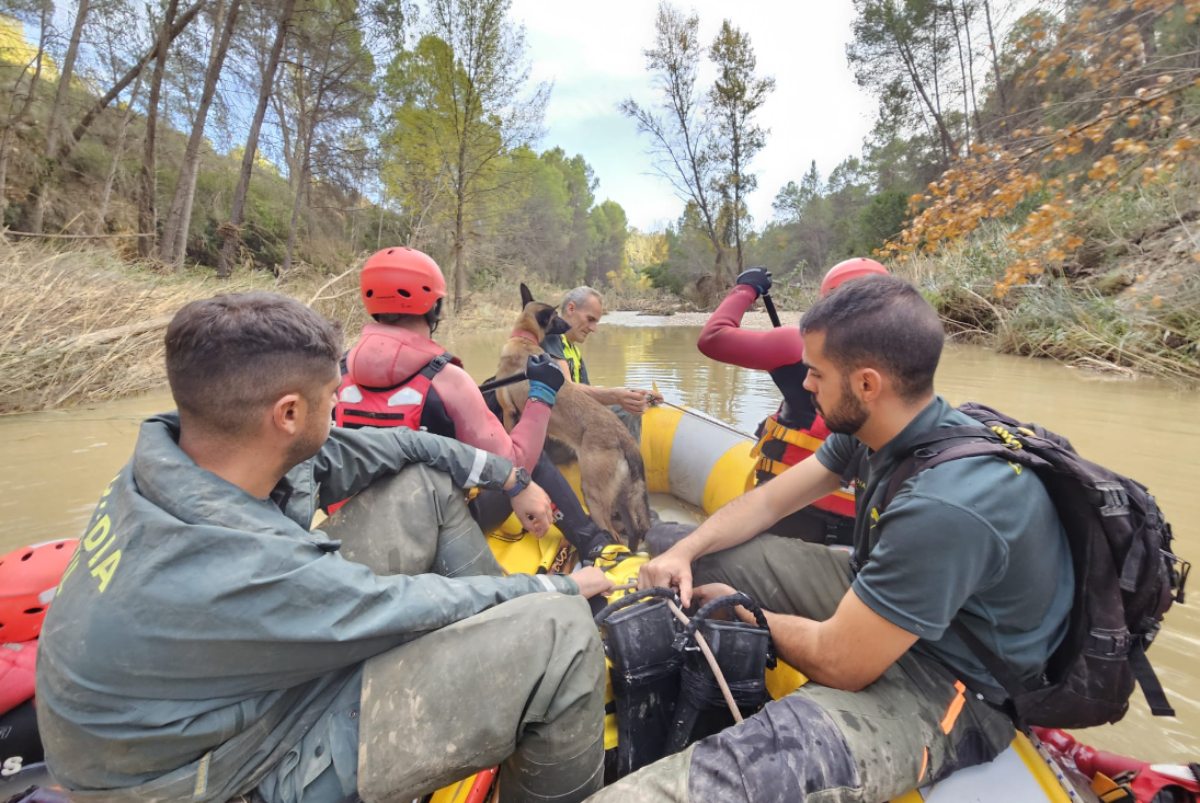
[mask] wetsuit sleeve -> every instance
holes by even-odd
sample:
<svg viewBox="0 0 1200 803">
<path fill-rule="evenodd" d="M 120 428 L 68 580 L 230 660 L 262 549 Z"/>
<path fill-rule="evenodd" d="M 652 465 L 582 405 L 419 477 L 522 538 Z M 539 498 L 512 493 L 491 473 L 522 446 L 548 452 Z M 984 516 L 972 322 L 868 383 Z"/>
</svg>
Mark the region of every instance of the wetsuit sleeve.
<svg viewBox="0 0 1200 803">
<path fill-rule="evenodd" d="M 334 428 L 325 444 L 312 461 L 313 478 L 319 485 L 319 504 L 324 507 L 345 499 L 363 490 L 379 477 L 395 473 L 409 464 L 424 463 L 450 475 L 455 485 L 461 488 L 477 487 L 501 488 L 512 471 L 511 461 L 452 439 L 399 427 L 386 428 L 365 428 L 354 430 Z"/>
<path fill-rule="evenodd" d="M 866 565 L 858 574 L 852 586 L 857 596 L 878 615 L 920 638 L 936 640 L 942 637 L 953 618 L 971 596 L 993 585 L 1004 573 L 1008 564 L 1008 551 L 1002 538 L 991 525 L 972 509 L 916 492 L 901 492 L 888 507 L 878 521 L 879 539 Z"/>
<path fill-rule="evenodd" d="M 697 344 L 701 353 L 713 360 L 752 369 L 768 371 L 800 362 L 803 357 L 803 342 L 797 326 L 783 326 L 767 331 L 750 331 L 740 328 L 742 317 L 758 296 L 751 287 L 739 285 L 734 287 L 718 307 L 703 328 Z"/>
<path fill-rule="evenodd" d="M 469 375 L 458 366 L 448 365 L 434 379 L 433 383 L 447 413 L 454 423 L 456 439 L 462 442 L 507 459 L 531 472 L 542 451 L 551 412 L 550 406 L 531 400 L 527 401 L 518 423 L 510 435 L 488 408 L 481 393 Z"/>
</svg>

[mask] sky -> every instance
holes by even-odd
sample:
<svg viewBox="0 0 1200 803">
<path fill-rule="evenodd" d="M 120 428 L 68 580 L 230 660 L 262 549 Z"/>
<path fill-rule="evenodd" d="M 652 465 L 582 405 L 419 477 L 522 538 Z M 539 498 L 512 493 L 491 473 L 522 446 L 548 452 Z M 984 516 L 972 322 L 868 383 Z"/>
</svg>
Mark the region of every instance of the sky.
<svg viewBox="0 0 1200 803">
<path fill-rule="evenodd" d="M 677 219 L 684 206 L 664 178 L 656 174 L 648 150 L 651 142 L 616 107 L 627 96 L 644 106 L 658 102 L 642 54 L 653 43 L 656 0 L 512 0 L 511 19 L 524 24 L 532 80 L 553 82 L 539 150 L 559 146 L 570 156 L 581 153 L 598 178 L 597 203 L 611 198 L 625 208 L 630 224 L 643 231 L 660 230 Z M 824 178 L 846 156 L 857 155 L 873 121 L 876 101 L 856 86 L 845 56 L 854 11 L 850 0 L 694 0 L 677 0 L 676 7 L 699 14 L 701 42 L 710 44 L 725 17 L 749 36 L 758 60 L 758 75 L 775 77 L 776 89 L 757 113 L 758 123 L 769 130 L 766 145 L 749 166 L 758 177 L 758 188 L 747 200 L 756 228 L 771 220 L 774 195 L 790 180 L 799 181 L 813 159 Z M 705 86 L 711 85 L 711 73 L 701 77 Z"/>
</svg>

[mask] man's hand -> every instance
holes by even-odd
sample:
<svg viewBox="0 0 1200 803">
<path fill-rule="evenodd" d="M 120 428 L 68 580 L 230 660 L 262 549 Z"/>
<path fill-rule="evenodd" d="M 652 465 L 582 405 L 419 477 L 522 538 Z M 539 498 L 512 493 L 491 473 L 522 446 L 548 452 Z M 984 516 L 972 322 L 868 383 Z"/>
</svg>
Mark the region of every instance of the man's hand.
<svg viewBox="0 0 1200 803">
<path fill-rule="evenodd" d="M 598 594 L 605 594 L 612 590 L 614 586 L 612 582 L 602 570 L 594 566 L 589 566 L 575 571 L 569 576 L 579 585 L 581 597 L 590 598 Z"/>
<path fill-rule="evenodd" d="M 543 536 L 548 530 L 553 520 L 553 512 L 550 499 L 544 490 L 535 483 L 531 482 L 526 488 L 511 499 L 511 506 L 523 527 L 539 537 Z"/>
<path fill-rule="evenodd" d="M 526 367 L 526 375 L 529 381 L 529 396 L 552 406 L 556 399 L 556 395 L 566 379 L 562 371 L 550 355 L 542 353 L 529 356 Z"/>
<path fill-rule="evenodd" d="M 613 402 L 631 414 L 640 415 L 645 412 L 652 400 L 661 400 L 662 396 L 646 390 L 621 387 L 623 388 L 611 388 Z"/>
<path fill-rule="evenodd" d="M 735 284 L 748 286 L 754 289 L 757 295 L 761 296 L 769 293 L 772 284 L 770 272 L 762 267 L 753 267 L 744 271 L 736 277 Z"/>
<path fill-rule="evenodd" d="M 675 550 L 671 549 L 643 565 L 639 571 L 638 582 L 639 589 L 658 587 L 677 588 L 683 607 L 690 607 L 692 595 L 692 576 L 690 559 Z"/>
</svg>

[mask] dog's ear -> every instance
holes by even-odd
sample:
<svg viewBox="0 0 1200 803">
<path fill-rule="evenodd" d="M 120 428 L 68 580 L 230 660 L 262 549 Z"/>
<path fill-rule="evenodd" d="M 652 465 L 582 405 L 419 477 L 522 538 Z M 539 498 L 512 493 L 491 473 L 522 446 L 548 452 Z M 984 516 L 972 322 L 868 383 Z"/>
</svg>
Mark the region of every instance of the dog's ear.
<svg viewBox="0 0 1200 803">
<path fill-rule="evenodd" d="M 521 299 L 523 307 L 534 301 L 532 294 L 528 287 L 524 283 L 520 283 L 520 289 Z"/>
</svg>

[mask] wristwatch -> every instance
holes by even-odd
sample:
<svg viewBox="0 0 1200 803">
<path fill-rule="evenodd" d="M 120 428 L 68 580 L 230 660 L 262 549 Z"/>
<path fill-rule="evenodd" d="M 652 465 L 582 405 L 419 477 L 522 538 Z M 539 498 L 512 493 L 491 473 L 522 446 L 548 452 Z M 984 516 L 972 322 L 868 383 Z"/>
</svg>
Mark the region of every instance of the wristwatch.
<svg viewBox="0 0 1200 803">
<path fill-rule="evenodd" d="M 510 498 L 518 495 L 526 489 L 532 481 L 529 472 L 523 467 L 517 467 L 515 473 L 515 481 L 512 487 L 504 491 Z"/>
</svg>

